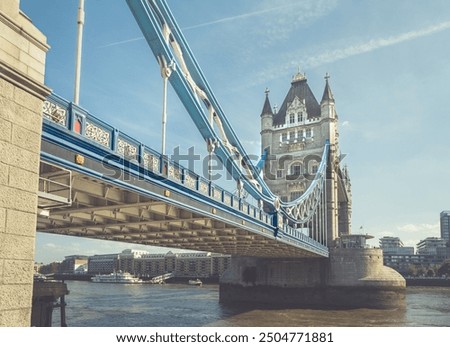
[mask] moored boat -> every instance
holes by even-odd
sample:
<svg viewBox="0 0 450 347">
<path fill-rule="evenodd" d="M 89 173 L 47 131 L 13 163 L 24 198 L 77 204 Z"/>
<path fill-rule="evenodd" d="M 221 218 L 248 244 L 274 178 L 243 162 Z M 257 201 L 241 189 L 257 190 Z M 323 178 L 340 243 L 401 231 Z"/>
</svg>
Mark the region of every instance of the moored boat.
<svg viewBox="0 0 450 347">
<path fill-rule="evenodd" d="M 188 284 L 191 285 L 201 286 L 203 284 L 201 280 L 199 279 L 195 279 L 197 280 L 189 280 Z"/>
<path fill-rule="evenodd" d="M 92 278 L 92 282 L 103 283 L 123 283 L 128 284 L 143 283 L 143 281 L 137 277 L 134 276 L 129 273 L 125 272 L 114 272 L 116 273 L 106 274 L 101 274 L 97 275 Z"/>
</svg>

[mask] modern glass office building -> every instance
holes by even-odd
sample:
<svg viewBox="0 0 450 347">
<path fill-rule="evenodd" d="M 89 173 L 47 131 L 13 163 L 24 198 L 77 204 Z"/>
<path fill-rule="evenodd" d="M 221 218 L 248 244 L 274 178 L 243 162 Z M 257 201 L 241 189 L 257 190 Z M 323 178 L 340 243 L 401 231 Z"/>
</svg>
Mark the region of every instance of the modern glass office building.
<svg viewBox="0 0 450 347">
<path fill-rule="evenodd" d="M 450 240 L 450 211 L 448 210 L 446 211 L 442 211 L 440 214 L 440 224 L 441 238 L 447 241 L 448 243 Z"/>
</svg>

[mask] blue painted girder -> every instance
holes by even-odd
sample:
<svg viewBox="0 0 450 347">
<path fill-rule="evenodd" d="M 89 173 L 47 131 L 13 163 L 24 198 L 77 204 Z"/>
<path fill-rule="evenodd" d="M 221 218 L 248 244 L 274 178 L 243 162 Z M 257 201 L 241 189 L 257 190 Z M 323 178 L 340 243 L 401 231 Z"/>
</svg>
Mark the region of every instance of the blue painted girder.
<svg viewBox="0 0 450 347">
<path fill-rule="evenodd" d="M 249 168 L 253 175 L 252 179 L 256 180 L 262 188 L 262 193 L 252 184 L 248 180 L 242 172 L 240 167 L 241 163 L 231 159 L 232 155 L 224 146 L 216 147 L 215 153 L 227 168 L 234 179 L 242 181 L 246 190 L 256 199 L 261 199 L 272 204 L 276 197 L 270 190 L 262 178 L 258 175 L 258 171 L 249 159 L 243 147 L 220 107 L 205 78 L 165 2 L 157 0 L 126 0 L 155 57 L 164 57 L 167 62 L 175 62 L 176 59 L 163 36 L 161 26 L 163 22 L 170 27 L 171 33 L 182 49 L 183 57 L 190 74 L 195 82 L 206 94 L 217 115 L 220 119 L 230 144 L 237 148 L 241 156 L 240 160 Z M 174 89 L 206 142 L 209 138 L 220 143 L 222 142 L 209 122 L 209 117 L 182 73 L 178 68 L 173 71 L 169 78 Z"/>
</svg>

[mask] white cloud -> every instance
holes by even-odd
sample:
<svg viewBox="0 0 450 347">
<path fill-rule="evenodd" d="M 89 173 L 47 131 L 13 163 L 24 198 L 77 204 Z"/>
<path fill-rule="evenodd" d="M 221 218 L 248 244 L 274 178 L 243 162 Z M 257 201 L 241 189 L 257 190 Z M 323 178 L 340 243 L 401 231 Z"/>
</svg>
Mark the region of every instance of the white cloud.
<svg viewBox="0 0 450 347">
<path fill-rule="evenodd" d="M 184 30 L 189 30 L 209 26 L 219 24 L 250 18 L 255 16 L 259 16 L 274 12 L 274 11 L 287 10 L 292 7 L 296 5 L 296 3 L 289 3 L 280 6 L 274 7 L 265 8 L 247 13 L 242 14 L 223 18 L 216 20 L 207 22 L 186 27 L 182 28 Z M 273 2 L 270 3 L 273 4 Z"/>
<path fill-rule="evenodd" d="M 257 29 L 252 33 L 264 37 L 263 45 L 269 45 L 273 42 L 280 41 L 299 26 L 304 25 L 327 14 L 336 7 L 337 0 L 309 0 L 300 2 L 289 0 L 280 0 L 276 3 L 280 6 L 273 7 L 273 0 L 269 0 L 262 2 L 258 2 L 257 6 L 253 11 L 193 25 L 181 28 L 182 31 L 186 31 L 205 27 L 232 23 L 238 30 L 241 26 L 236 27 L 236 22 L 241 22 L 259 16 L 260 24 L 251 26 Z M 112 42 L 98 47 L 103 48 L 126 44 L 144 39 L 145 37 L 142 36 L 114 42 Z M 244 22 L 242 27 L 248 32 L 247 24 Z"/>
<path fill-rule="evenodd" d="M 53 243 L 47 243 L 46 242 L 45 247 L 50 248 L 57 248 L 57 246 Z"/>
<path fill-rule="evenodd" d="M 378 240 L 382 237 L 386 236 L 399 237 L 405 246 L 414 247 L 422 240 L 428 237 L 438 237 L 440 233 L 439 232 L 439 223 L 434 224 L 426 223 L 410 223 L 387 229 L 384 227 L 380 230 L 378 226 L 374 226 L 363 231 L 366 233 L 375 236 L 375 239 L 369 240 L 369 244 L 373 246 L 378 246 Z"/>
<path fill-rule="evenodd" d="M 259 84 L 268 80 L 278 78 L 282 74 L 290 73 L 294 69 L 300 65 L 303 69 L 311 69 L 322 65 L 331 63 L 357 55 L 370 52 L 382 48 L 398 44 L 434 34 L 446 30 L 450 29 L 450 21 L 446 21 L 422 29 L 414 30 L 384 38 L 377 38 L 357 44 L 352 44 L 345 47 L 338 48 L 311 55 L 308 59 L 298 59 L 298 57 L 306 55 L 304 51 L 292 51 L 279 60 L 287 62 L 282 65 L 273 66 L 263 70 L 258 74 L 258 78 L 253 79 L 254 84 Z"/>
<path fill-rule="evenodd" d="M 270 16 L 265 16 L 260 24 L 253 27 L 253 34 L 264 37 L 260 44 L 266 47 L 284 40 L 288 38 L 290 33 L 295 31 L 302 26 L 307 26 L 318 19 L 327 15 L 336 8 L 338 0 L 311 0 L 303 1 L 281 0 L 276 3 L 282 3 L 283 5 L 272 9 Z M 272 6 L 273 0 L 267 0 L 260 3 L 261 8 Z"/>
<path fill-rule="evenodd" d="M 182 30 L 189 30 L 209 26 L 244 20 L 254 17 L 260 17 L 264 21 L 257 28 L 259 33 L 265 36 L 271 35 L 277 40 L 294 30 L 300 25 L 304 25 L 309 21 L 319 18 L 327 14 L 337 6 L 337 0 L 311 0 L 303 1 L 281 0 L 277 1 L 278 6 L 274 7 L 272 0 L 258 2 L 257 8 L 253 11 L 233 16 L 227 17 L 182 28 Z"/>
<path fill-rule="evenodd" d="M 421 232 L 428 231 L 426 232 L 435 231 L 439 231 L 439 223 L 433 224 L 421 223 L 423 224 L 407 224 L 400 226 L 396 227 L 398 231 L 407 232 Z"/>
<path fill-rule="evenodd" d="M 144 39 L 144 37 L 142 36 L 138 37 L 125 40 L 120 41 L 112 42 L 111 43 L 99 46 L 98 48 L 105 48 L 120 45 L 130 43 L 135 41 L 139 41 Z"/>
<path fill-rule="evenodd" d="M 431 35 L 450 28 L 450 21 L 447 21 L 422 29 L 411 31 L 397 35 L 384 38 L 373 39 L 359 44 L 324 52 L 308 59 L 303 63 L 308 67 L 313 67 L 343 59 L 360 54 L 366 53 L 381 48 L 394 45 L 430 35 Z"/>
</svg>

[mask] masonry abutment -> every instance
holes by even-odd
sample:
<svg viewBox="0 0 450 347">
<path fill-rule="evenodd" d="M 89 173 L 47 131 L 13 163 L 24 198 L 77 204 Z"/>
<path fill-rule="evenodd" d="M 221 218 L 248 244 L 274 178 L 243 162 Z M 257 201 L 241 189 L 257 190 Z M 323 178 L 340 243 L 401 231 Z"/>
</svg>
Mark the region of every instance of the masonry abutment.
<svg viewBox="0 0 450 347">
<path fill-rule="evenodd" d="M 9 0 L 0 2 L 0 87 L 0 326 L 29 326 L 31 322 L 31 308 L 32 302 L 37 203 L 43 101 L 50 94 L 50 90 L 44 85 L 45 59 L 48 48 L 45 37 L 20 10 L 18 0 Z"/>
</svg>

